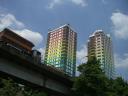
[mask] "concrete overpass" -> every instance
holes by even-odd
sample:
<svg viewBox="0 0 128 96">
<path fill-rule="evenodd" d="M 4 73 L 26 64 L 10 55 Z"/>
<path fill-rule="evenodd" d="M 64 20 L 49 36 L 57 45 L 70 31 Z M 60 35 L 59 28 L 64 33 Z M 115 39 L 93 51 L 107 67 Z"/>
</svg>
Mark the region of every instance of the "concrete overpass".
<svg viewBox="0 0 128 96">
<path fill-rule="evenodd" d="M 17 80 L 17 81 L 21 81 L 25 83 L 23 84 L 29 84 L 37 88 L 41 88 L 43 90 L 51 96 L 69 96 L 70 91 L 73 83 L 70 77 L 67 76 L 67 75 L 60 71 L 44 64 L 36 63 L 34 62 L 34 58 L 31 56 L 27 54 L 26 54 L 19 50 L 15 48 L 11 47 L 6 44 L 4 44 L 0 42 L 0 75 L 7 76 L 9 76 Z"/>
</svg>

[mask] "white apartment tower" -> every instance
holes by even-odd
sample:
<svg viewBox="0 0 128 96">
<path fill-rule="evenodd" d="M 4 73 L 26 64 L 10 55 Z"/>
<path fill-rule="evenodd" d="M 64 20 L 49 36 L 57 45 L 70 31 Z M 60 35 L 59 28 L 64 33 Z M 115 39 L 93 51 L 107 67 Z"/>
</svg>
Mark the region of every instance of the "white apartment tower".
<svg viewBox="0 0 128 96">
<path fill-rule="evenodd" d="M 99 60 L 101 65 L 102 70 L 103 70 L 108 78 L 114 78 L 114 62 L 112 46 L 112 42 L 111 38 L 109 34 L 105 34 L 102 30 L 97 30 L 89 37 L 88 44 L 88 58 L 90 58 L 94 56 L 98 59 L 96 60 Z"/>
</svg>

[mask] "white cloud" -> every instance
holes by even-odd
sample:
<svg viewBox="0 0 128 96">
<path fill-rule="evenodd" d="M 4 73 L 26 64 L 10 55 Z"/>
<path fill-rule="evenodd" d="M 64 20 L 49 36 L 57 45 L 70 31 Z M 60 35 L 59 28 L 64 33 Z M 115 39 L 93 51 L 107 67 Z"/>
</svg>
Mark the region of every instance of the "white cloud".
<svg viewBox="0 0 128 96">
<path fill-rule="evenodd" d="M 75 66 L 79 66 L 81 64 L 86 62 L 87 60 L 87 56 L 86 58 L 87 54 L 87 49 L 86 45 L 83 45 L 80 50 L 77 51 L 77 65 Z M 79 76 L 80 72 L 79 73 L 76 69 L 76 76 Z"/>
<path fill-rule="evenodd" d="M 45 48 L 43 47 L 44 48 L 39 48 L 38 51 L 41 52 L 41 60 L 43 63 L 44 59 L 45 53 Z"/>
<path fill-rule="evenodd" d="M 116 37 L 122 39 L 128 39 L 128 15 L 124 14 L 120 12 L 116 12 L 112 14 L 111 18 L 113 25 L 113 30 Z"/>
<path fill-rule="evenodd" d="M 21 36 L 34 43 L 35 45 L 36 46 L 37 46 L 42 43 L 43 39 L 43 37 L 39 32 L 35 32 L 30 30 L 26 28 L 25 27 L 24 23 L 21 22 L 17 20 L 13 14 L 0 14 L 0 30 L 3 30 L 5 28 L 10 28 L 15 30 L 12 30 Z"/>
<path fill-rule="evenodd" d="M 128 53 L 127 53 L 122 56 L 117 55 L 119 54 L 115 54 L 115 67 L 118 68 L 127 68 L 128 70 Z"/>
<path fill-rule="evenodd" d="M 51 9 L 55 7 L 55 6 L 60 4 L 64 1 L 62 0 L 51 0 L 53 1 L 49 4 L 48 8 Z"/>
<path fill-rule="evenodd" d="M 18 28 L 24 28 L 25 27 L 23 23 L 17 20 L 14 15 L 10 14 L 0 14 L 0 29 L 2 29 L 6 27 L 12 27 L 20 29 Z"/>
<path fill-rule="evenodd" d="M 87 4 L 86 0 L 71 0 L 74 4 L 79 5 L 83 7 L 87 6 Z"/>
<path fill-rule="evenodd" d="M 103 4 L 107 4 L 107 1 L 105 0 L 101 0 Z"/>
<path fill-rule="evenodd" d="M 86 58 L 87 54 L 87 49 L 86 45 L 83 45 L 81 49 L 77 51 L 77 62 L 80 63 L 85 63 L 87 60 L 87 56 Z"/>
<path fill-rule="evenodd" d="M 82 7 L 88 6 L 87 5 L 87 4 L 86 0 L 53 0 L 49 3 L 48 7 L 49 9 L 53 9 L 55 6 L 60 5 L 66 2 L 70 2 L 76 5 L 78 5 Z"/>
<path fill-rule="evenodd" d="M 30 30 L 26 29 L 21 29 L 23 30 L 14 30 L 14 32 L 15 32 L 21 36 L 34 43 L 34 45 L 38 46 L 38 45 L 42 43 L 43 39 L 43 36 L 38 32 L 34 32 Z"/>
<path fill-rule="evenodd" d="M 125 80 L 128 80 L 128 53 L 126 53 L 122 56 L 121 56 L 117 54 L 114 55 L 115 59 L 115 65 L 116 71 L 116 75 L 119 76 L 123 77 Z"/>
</svg>

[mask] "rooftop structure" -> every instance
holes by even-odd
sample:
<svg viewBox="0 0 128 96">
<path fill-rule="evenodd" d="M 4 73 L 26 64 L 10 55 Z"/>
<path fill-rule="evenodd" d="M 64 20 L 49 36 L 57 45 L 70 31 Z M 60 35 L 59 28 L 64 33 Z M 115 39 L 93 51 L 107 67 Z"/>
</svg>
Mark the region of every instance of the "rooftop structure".
<svg viewBox="0 0 128 96">
<path fill-rule="evenodd" d="M 0 39 L 1 43 L 2 41 L 6 43 L 10 44 L 10 46 L 17 47 L 15 48 L 21 49 L 29 53 L 31 52 L 33 47 L 34 47 L 34 44 L 31 42 L 20 36 L 9 29 L 5 28 L 1 33 L 0 31 Z"/>
</svg>

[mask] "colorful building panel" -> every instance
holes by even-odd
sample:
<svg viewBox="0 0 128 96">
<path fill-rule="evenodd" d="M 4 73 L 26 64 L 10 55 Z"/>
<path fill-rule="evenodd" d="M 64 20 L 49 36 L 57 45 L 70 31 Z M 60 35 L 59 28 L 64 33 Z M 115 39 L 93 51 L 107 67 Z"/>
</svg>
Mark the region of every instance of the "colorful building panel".
<svg viewBox="0 0 128 96">
<path fill-rule="evenodd" d="M 66 25 L 64 25 L 60 27 L 50 31 L 48 34 L 47 43 L 46 51 L 45 56 L 45 64 L 56 67 L 57 68 L 60 70 L 64 71 L 64 72 L 70 76 L 75 76 L 76 66 L 76 42 L 77 36 L 76 32 L 73 31 L 67 23 Z"/>
</svg>

